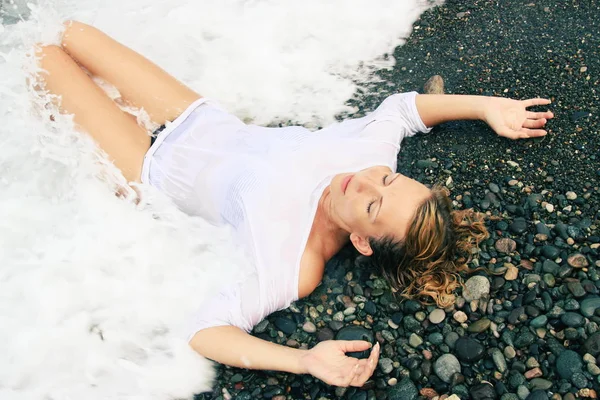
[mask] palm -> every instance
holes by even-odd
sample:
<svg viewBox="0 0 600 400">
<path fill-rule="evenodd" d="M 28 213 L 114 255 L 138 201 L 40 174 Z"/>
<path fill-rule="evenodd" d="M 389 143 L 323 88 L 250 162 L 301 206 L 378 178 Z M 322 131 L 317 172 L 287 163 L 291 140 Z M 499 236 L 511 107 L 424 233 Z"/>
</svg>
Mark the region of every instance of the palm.
<svg viewBox="0 0 600 400">
<path fill-rule="evenodd" d="M 500 98 L 489 98 L 484 109 L 484 118 L 487 123 L 498 135 L 513 139 L 534 137 L 538 137 L 546 135 L 546 131 L 540 128 L 544 126 L 548 119 L 553 118 L 552 112 L 532 112 L 527 110 L 528 107 L 539 105 L 546 105 L 551 102 L 546 99 L 532 99 L 520 101 L 516 100 Z"/>
<path fill-rule="evenodd" d="M 358 351 L 362 351 L 368 349 L 368 342 L 360 341 L 353 341 L 329 340 L 319 343 L 309 351 L 305 357 L 304 362 L 307 372 L 328 384 L 332 385 L 345 387 L 350 385 L 360 387 L 370 378 L 377 364 L 379 353 L 379 345 L 374 347 L 369 358 L 360 360 L 346 356 L 345 352 Z"/>
</svg>

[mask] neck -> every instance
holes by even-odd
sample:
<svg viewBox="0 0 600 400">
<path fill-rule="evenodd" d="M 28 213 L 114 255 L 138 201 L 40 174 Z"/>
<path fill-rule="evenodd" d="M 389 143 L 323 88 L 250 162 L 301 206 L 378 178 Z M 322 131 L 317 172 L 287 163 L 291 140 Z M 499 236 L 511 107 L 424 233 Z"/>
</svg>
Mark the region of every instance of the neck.
<svg viewBox="0 0 600 400">
<path fill-rule="evenodd" d="M 323 257 L 325 261 L 329 260 L 334 255 L 349 241 L 349 233 L 341 227 L 336 222 L 332 212 L 331 195 L 331 188 L 327 187 L 319 200 L 311 234 L 315 238 L 314 247 Z"/>
</svg>

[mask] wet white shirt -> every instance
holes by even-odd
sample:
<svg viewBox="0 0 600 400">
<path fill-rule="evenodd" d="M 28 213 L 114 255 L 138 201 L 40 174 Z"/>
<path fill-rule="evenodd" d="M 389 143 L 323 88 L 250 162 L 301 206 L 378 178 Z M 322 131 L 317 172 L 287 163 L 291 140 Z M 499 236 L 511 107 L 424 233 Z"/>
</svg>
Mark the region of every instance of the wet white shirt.
<svg viewBox="0 0 600 400">
<path fill-rule="evenodd" d="M 200 305 L 194 320 L 190 321 L 189 340 L 199 330 L 215 326 L 234 325 L 248 332 L 268 314 L 287 307 L 298 298 L 300 264 L 321 195 L 336 174 L 356 172 L 372 166 L 383 165 L 395 171 L 401 139 L 429 130 L 420 119 L 415 102 L 416 92 L 391 95 L 373 112 L 362 118 L 345 120 L 314 132 L 302 127 L 267 128 L 244 123 L 209 100 L 202 98 L 193 104 L 161 133 L 145 157 L 141 181 L 151 184 L 171 197 L 184 212 L 201 216 L 217 224 L 227 224 L 234 228 L 236 242 L 248 253 L 249 263 L 245 274 L 221 290 L 217 296 Z"/>
</svg>

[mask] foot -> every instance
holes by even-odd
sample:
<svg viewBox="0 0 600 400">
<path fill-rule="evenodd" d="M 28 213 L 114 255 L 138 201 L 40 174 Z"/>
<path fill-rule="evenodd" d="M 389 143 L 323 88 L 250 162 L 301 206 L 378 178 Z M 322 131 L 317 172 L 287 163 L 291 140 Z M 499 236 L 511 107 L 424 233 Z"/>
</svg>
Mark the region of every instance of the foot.
<svg viewBox="0 0 600 400">
<path fill-rule="evenodd" d="M 444 82 L 443 78 L 439 75 L 434 75 L 425 83 L 423 89 L 425 94 L 444 94 Z"/>
</svg>

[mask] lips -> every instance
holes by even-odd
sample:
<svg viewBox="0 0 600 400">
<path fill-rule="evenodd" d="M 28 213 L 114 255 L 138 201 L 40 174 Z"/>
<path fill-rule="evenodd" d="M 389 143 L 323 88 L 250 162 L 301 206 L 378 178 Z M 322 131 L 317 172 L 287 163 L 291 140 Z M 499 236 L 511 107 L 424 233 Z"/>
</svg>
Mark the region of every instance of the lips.
<svg viewBox="0 0 600 400">
<path fill-rule="evenodd" d="M 355 175 L 349 175 L 342 180 L 341 185 L 342 192 L 345 194 L 347 187 L 349 183 L 353 177 Z"/>
</svg>

